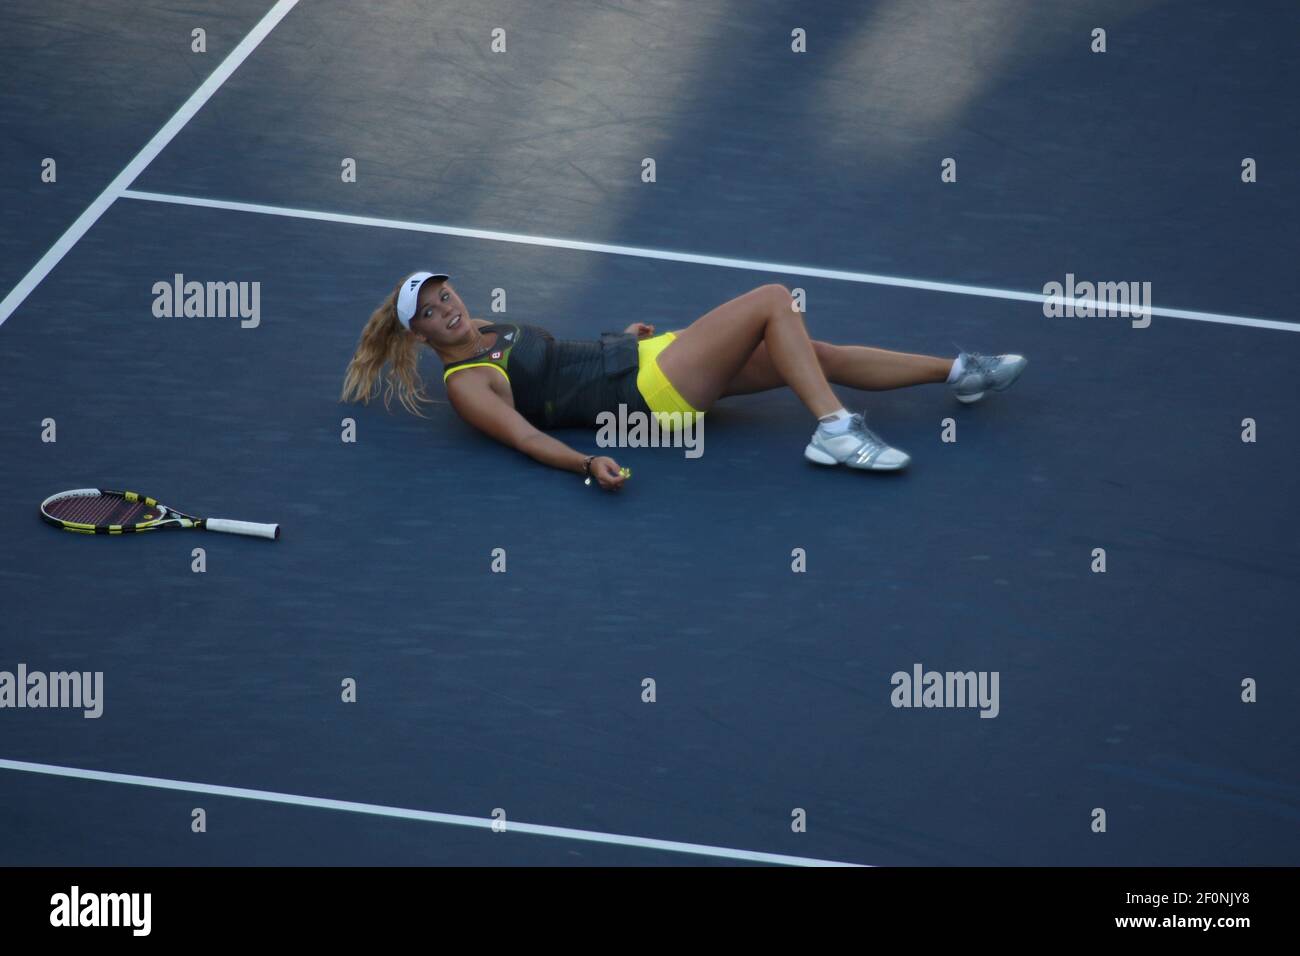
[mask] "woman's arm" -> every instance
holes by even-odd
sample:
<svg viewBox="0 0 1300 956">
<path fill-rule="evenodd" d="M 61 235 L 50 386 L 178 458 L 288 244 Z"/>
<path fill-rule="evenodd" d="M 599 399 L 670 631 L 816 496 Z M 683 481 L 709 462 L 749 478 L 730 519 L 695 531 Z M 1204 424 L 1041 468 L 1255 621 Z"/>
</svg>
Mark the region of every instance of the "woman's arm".
<svg viewBox="0 0 1300 956">
<path fill-rule="evenodd" d="M 489 384 L 491 380 L 471 368 L 448 379 L 448 396 L 453 407 L 463 420 L 498 441 L 523 453 L 543 464 L 582 475 L 588 455 L 577 451 L 538 429 L 529 422 Z M 624 479 L 616 462 L 607 456 L 595 456 L 591 463 L 591 474 L 606 490 L 614 490 L 622 486 Z"/>
</svg>

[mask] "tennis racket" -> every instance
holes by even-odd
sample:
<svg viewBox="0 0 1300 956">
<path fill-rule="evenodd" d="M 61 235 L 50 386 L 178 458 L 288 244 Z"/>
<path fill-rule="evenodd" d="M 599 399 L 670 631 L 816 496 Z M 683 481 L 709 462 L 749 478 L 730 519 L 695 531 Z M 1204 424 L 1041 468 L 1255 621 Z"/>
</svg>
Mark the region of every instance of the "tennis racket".
<svg viewBox="0 0 1300 956">
<path fill-rule="evenodd" d="M 68 531 L 86 534 L 122 534 L 161 530 L 192 528 L 273 539 L 279 539 L 279 524 L 265 524 L 234 520 L 196 517 L 182 513 L 136 492 L 93 488 L 66 491 L 50 496 L 41 503 L 41 516 L 44 521 Z"/>
</svg>

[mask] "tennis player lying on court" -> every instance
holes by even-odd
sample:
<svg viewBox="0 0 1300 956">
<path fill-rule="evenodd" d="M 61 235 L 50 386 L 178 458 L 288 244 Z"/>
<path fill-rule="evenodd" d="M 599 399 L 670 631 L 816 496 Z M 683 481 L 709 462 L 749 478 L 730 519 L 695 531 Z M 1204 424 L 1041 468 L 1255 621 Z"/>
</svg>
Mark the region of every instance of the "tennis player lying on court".
<svg viewBox="0 0 1300 956">
<path fill-rule="evenodd" d="M 911 459 L 867 428 L 862 414 L 849 414 L 832 390 L 831 383 L 866 390 L 882 390 L 929 383 L 947 383 L 959 401 L 970 403 L 1012 384 L 1027 364 L 1019 355 L 983 356 L 963 351 L 955 360 L 812 341 L 786 287 L 774 284 L 761 286 L 718 306 L 683 330 L 658 334 L 653 326 L 635 322 L 622 334 L 604 334 L 599 341 L 557 341 L 542 327 L 474 320 L 445 275 L 419 271 L 404 279 L 369 318 L 346 374 L 341 399 L 367 403 L 383 386 L 386 407 L 395 393 L 406 409 L 420 415 L 419 403 L 428 402 L 417 370 L 420 345 L 432 347 L 444 365 L 443 378 L 452 407 L 467 423 L 544 464 L 593 477 L 605 490 L 619 489 L 626 477 L 612 457 L 582 454 L 543 432 L 543 428 L 596 427 L 596 415 L 626 405 L 629 412 L 694 414 L 705 412 L 720 398 L 789 386 L 819 422 L 804 453 L 814 463 L 878 471 L 903 469 Z"/>
</svg>

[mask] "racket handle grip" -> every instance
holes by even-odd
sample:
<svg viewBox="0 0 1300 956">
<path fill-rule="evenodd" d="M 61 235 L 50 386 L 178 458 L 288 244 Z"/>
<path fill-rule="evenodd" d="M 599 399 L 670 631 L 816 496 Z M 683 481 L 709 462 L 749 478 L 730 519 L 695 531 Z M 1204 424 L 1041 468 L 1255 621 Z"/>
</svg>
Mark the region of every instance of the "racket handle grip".
<svg viewBox="0 0 1300 956">
<path fill-rule="evenodd" d="M 278 539 L 280 530 L 278 524 L 266 524 L 226 519 L 208 518 L 204 523 L 205 529 L 211 531 L 260 537 L 270 539 Z"/>
</svg>

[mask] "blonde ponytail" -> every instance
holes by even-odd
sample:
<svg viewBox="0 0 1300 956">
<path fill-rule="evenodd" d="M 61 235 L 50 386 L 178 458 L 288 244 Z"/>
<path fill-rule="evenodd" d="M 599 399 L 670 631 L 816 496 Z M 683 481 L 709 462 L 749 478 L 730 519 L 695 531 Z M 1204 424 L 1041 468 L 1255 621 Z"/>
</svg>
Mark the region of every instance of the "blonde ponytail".
<svg viewBox="0 0 1300 956">
<path fill-rule="evenodd" d="M 391 410 L 391 400 L 395 392 L 403 407 L 413 414 L 423 416 L 420 405 L 430 403 L 418 371 L 420 341 L 401 325 L 397 317 L 396 304 L 400 284 L 372 314 L 363 329 L 358 346 L 348 366 L 341 394 L 341 401 L 367 403 L 379 393 L 382 378 L 384 407 Z"/>
</svg>

